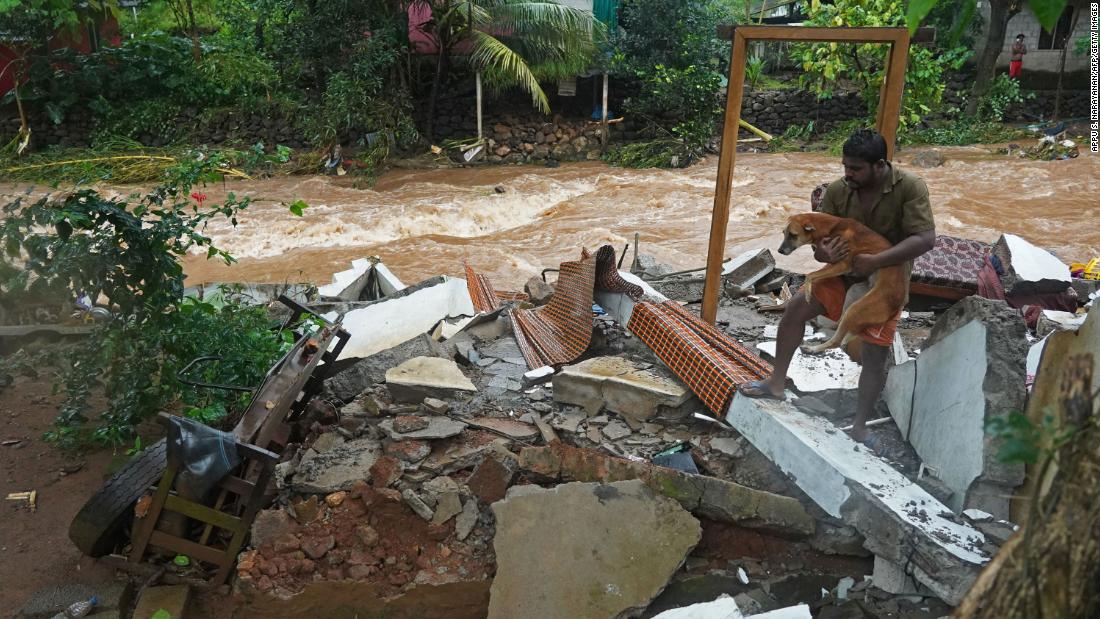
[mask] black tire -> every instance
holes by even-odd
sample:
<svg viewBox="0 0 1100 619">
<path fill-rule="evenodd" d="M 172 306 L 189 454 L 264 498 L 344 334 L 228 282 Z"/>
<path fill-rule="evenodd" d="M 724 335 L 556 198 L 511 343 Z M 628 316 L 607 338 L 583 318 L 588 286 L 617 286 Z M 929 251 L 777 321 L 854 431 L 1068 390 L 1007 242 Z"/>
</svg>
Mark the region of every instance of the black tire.
<svg viewBox="0 0 1100 619">
<path fill-rule="evenodd" d="M 163 474 L 166 466 L 166 442 L 162 439 L 132 458 L 93 495 L 76 515 L 70 525 L 69 537 L 84 554 L 94 557 L 103 556 L 112 552 L 118 543 L 127 523 L 133 518 L 132 506 L 152 486 L 156 485 Z"/>
</svg>

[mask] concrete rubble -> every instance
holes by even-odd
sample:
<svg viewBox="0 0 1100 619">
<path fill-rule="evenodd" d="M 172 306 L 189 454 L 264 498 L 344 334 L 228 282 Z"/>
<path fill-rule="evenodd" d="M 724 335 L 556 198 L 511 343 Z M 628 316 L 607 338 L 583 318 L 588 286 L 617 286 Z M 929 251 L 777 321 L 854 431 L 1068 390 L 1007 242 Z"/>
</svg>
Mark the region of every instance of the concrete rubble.
<svg viewBox="0 0 1100 619">
<path fill-rule="evenodd" d="M 246 599 L 252 616 L 539 617 L 761 618 L 947 616 L 991 556 L 1015 531 L 1005 498 L 1022 482 L 1022 469 L 997 462 L 998 442 L 984 432 L 985 420 L 1023 408 L 1027 378 L 1039 364 L 1041 346 L 1030 352 L 1024 321 L 1003 303 L 970 297 L 947 309 L 906 312 L 901 319 L 881 419 L 870 429 L 888 448 L 876 455 L 844 434 L 854 408 L 859 367 L 842 352 L 795 356 L 786 401 L 754 400 L 736 395 L 720 420 L 626 326 L 638 302 L 628 294 L 597 289 L 592 299 L 607 313 L 594 319 L 592 343 L 579 361 L 530 370 L 506 318 L 519 301 L 479 315 L 464 280 L 440 276 L 405 289 L 380 262 L 365 259 L 324 287 L 319 307 L 342 317 L 353 338 L 325 382 L 324 397 L 336 407 L 330 416 L 299 419 L 277 471 L 279 495 L 256 519 L 250 544 L 239 559 L 233 591 Z M 802 278 L 775 267 L 770 251 L 752 250 L 725 262 L 717 328 L 746 347 L 774 355 L 773 329 L 781 314 L 757 309 L 777 302 L 771 291 L 797 287 Z M 675 271 L 642 254 L 622 279 L 641 288 L 646 302 L 682 301 L 693 312 L 696 293 L 667 276 Z M 1045 258 L 1005 235 L 1016 285 L 1046 291 L 1062 280 Z M 555 293 L 537 277 L 523 287 L 537 305 Z M 1078 318 L 1051 315 L 1047 329 L 1073 329 Z M 810 333 L 830 330 L 823 320 Z M 383 296 L 365 301 L 368 288 Z"/>
<path fill-rule="evenodd" d="M 1048 251 L 1035 246 L 1018 236 L 1011 234 L 1003 234 L 994 245 L 991 253 L 1001 261 L 1004 272 L 1001 278 L 1007 295 L 1022 295 L 1063 292 L 1070 287 L 1072 280 L 1069 267 Z"/>
<path fill-rule="evenodd" d="M 997 455 L 1002 443 L 986 433 L 988 421 L 1023 409 L 1026 397 L 1025 384 L 1028 347 L 1024 320 L 1003 302 L 968 296 L 942 315 L 927 340 L 920 356 L 890 370 L 884 398 L 901 434 L 913 447 L 923 463 L 937 471 L 937 476 L 953 493 L 948 505 L 957 514 L 968 508 L 985 510 L 1001 518 L 1009 518 L 1009 499 L 1024 480 L 1023 464 L 1008 465 L 998 461 Z"/>
<path fill-rule="evenodd" d="M 639 480 L 610 483 L 567 483 L 546 490 L 535 486 L 517 486 L 492 507 L 497 526 L 494 546 L 497 556 L 497 572 L 490 591 L 489 618 L 533 617 L 571 619 L 578 617 L 617 617 L 643 610 L 662 589 L 702 536 L 698 522 L 675 502 L 654 493 Z M 562 556 L 563 560 L 536 560 Z"/>
</svg>

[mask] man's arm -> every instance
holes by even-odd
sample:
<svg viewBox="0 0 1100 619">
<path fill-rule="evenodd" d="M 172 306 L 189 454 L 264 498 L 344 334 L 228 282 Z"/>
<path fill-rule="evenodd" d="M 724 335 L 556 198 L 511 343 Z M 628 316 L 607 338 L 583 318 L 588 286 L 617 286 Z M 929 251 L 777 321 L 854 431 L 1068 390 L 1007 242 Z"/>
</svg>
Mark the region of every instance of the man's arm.
<svg viewBox="0 0 1100 619">
<path fill-rule="evenodd" d="M 903 263 L 916 258 L 930 250 L 934 247 L 936 235 L 935 230 L 931 229 L 915 233 L 907 237 L 889 249 L 874 255 L 861 254 L 854 257 L 853 262 L 853 271 L 858 271 L 862 274 L 866 274 L 878 269 Z"/>
</svg>

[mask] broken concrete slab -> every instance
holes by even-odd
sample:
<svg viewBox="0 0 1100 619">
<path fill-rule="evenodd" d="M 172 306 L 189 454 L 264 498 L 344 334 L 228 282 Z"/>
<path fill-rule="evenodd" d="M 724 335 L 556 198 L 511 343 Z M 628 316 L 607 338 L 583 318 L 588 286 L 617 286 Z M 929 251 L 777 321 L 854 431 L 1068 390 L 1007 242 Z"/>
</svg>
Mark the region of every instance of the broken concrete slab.
<svg viewBox="0 0 1100 619">
<path fill-rule="evenodd" d="M 291 486 L 297 493 L 329 493 L 351 489 L 356 482 L 369 479 L 371 468 L 382 454 L 382 445 L 377 441 L 365 437 L 359 439 L 338 443 L 324 453 L 320 453 L 313 449 L 307 449 L 295 471 Z"/>
<path fill-rule="evenodd" d="M 490 504 L 503 499 L 515 475 L 518 466 L 515 460 L 493 457 L 486 457 L 475 469 L 473 473 L 467 481 L 467 485 L 472 493 L 485 503 Z"/>
<path fill-rule="evenodd" d="M 542 619 L 565 619 L 627 616 L 645 608 L 665 587 L 669 579 L 701 537 L 701 526 L 674 501 L 654 493 L 640 481 L 624 481 L 610 484 L 570 483 L 546 490 L 536 486 L 513 487 L 504 500 L 493 504 L 497 532 L 493 540 L 498 568 L 490 592 L 489 618 L 538 617 Z"/>
<path fill-rule="evenodd" d="M 426 521 L 431 521 L 434 516 L 434 512 L 421 498 L 416 492 L 407 487 L 401 494 L 403 500 L 416 514 Z"/>
<path fill-rule="evenodd" d="M 957 513 L 967 508 L 983 509 L 1001 518 L 1009 518 L 1009 500 L 1025 477 L 1023 464 L 1005 464 L 996 457 L 1002 442 L 985 431 L 988 421 L 1023 409 L 1025 403 L 1028 347 L 1025 324 L 1019 313 L 1003 302 L 973 296 L 962 300 L 943 314 L 933 329 L 918 358 L 891 369 L 884 392 L 884 399 L 902 435 L 913 447 L 923 462 L 937 471 L 937 476 L 952 492 L 950 507 Z"/>
<path fill-rule="evenodd" d="M 525 372 L 522 376 L 521 382 L 524 388 L 528 388 L 545 382 L 551 380 L 555 372 L 554 368 L 550 366 L 544 366 Z"/>
<path fill-rule="evenodd" d="M 828 514 L 855 527 L 866 539 L 865 546 L 879 557 L 906 566 L 906 571 L 948 603 L 957 605 L 990 557 L 981 549 L 987 540 L 977 529 L 953 522 L 948 508 L 825 420 L 805 415 L 786 402 L 753 399 L 737 394 L 730 405 L 726 420 L 785 473 Z"/>
<path fill-rule="evenodd" d="M 999 258 L 1004 268 L 1001 280 L 1007 295 L 1025 295 L 1062 292 L 1071 286 L 1071 274 L 1068 266 L 1048 251 L 1032 244 L 1020 237 L 1012 234 L 1003 234 L 993 246 L 992 255 Z"/>
<path fill-rule="evenodd" d="M 539 277 L 533 276 L 524 284 L 524 289 L 532 303 L 537 306 L 544 305 L 548 303 L 554 292 L 554 286 L 545 282 Z"/>
<path fill-rule="evenodd" d="M 773 271 L 775 267 L 775 260 L 769 249 L 763 248 L 744 252 L 723 265 L 722 274 L 723 288 L 726 293 L 734 297 L 738 297 L 754 293 L 755 284 Z"/>
<path fill-rule="evenodd" d="M 425 334 L 421 334 L 407 341 L 359 360 L 350 365 L 338 362 L 335 366 L 335 374 L 329 376 L 325 382 L 326 391 L 343 402 L 349 402 L 369 387 L 385 381 L 387 371 L 413 358 L 426 356 L 430 357 L 449 358 L 441 345 Z"/>
<path fill-rule="evenodd" d="M 614 441 L 620 440 L 629 436 L 632 434 L 632 430 L 624 423 L 620 420 L 615 419 L 602 428 L 602 432 L 609 440 Z"/>
<path fill-rule="evenodd" d="M 468 499 L 463 503 L 461 513 L 456 517 L 455 526 L 455 532 L 457 539 L 461 541 L 466 539 L 476 525 L 480 515 L 476 499 Z"/>
<path fill-rule="evenodd" d="M 443 319 L 467 316 L 472 317 L 477 313 L 470 298 L 465 280 L 442 276 L 402 290 L 385 298 L 348 312 L 343 317 L 343 327 L 352 335 L 338 359 L 364 358 L 397 345 L 429 331 Z"/>
<path fill-rule="evenodd" d="M 640 479 L 656 491 L 680 502 L 685 509 L 716 520 L 736 523 L 743 526 L 773 530 L 790 535 L 811 535 L 815 528 L 815 523 L 797 499 L 754 489 L 713 477 L 685 473 L 674 469 L 612 457 L 590 450 L 555 443 L 547 447 L 527 447 L 520 452 L 520 467 L 528 471 L 555 480 L 590 482 L 598 481 L 605 482 Z"/>
<path fill-rule="evenodd" d="M 626 327 L 629 323 L 636 302 L 627 294 L 602 290 L 597 287 L 594 296 L 594 301 L 602 308 L 619 324 Z M 656 290 L 647 282 L 631 273 L 619 270 L 617 274 L 629 283 L 639 286 L 643 291 L 643 296 L 641 300 L 659 303 L 669 300 L 668 298 Z"/>
<path fill-rule="evenodd" d="M 377 295 L 381 297 L 390 295 L 406 287 L 377 257 L 352 260 L 350 269 L 334 273 L 332 277 L 332 283 L 318 287 L 317 292 L 322 298 L 347 301 L 375 300 L 363 297 Z"/>
<path fill-rule="evenodd" d="M 417 440 L 434 440 L 446 438 L 459 434 L 466 428 L 466 424 L 448 417 L 440 416 L 423 417 L 429 424 L 422 429 L 406 433 L 399 432 L 394 428 L 395 419 L 386 419 L 379 423 L 379 427 L 394 441 Z"/>
<path fill-rule="evenodd" d="M 515 440 L 529 440 L 535 438 L 539 433 L 537 427 L 522 422 L 509 419 L 486 417 L 475 417 L 467 420 L 468 425 L 479 428 L 489 430 Z"/>
<path fill-rule="evenodd" d="M 1043 310 L 1038 319 L 1036 327 L 1036 337 L 1043 338 L 1053 332 L 1064 330 L 1077 330 L 1084 322 L 1086 315 L 1062 311 L 1050 310 Z"/>
<path fill-rule="evenodd" d="M 596 357 L 574 365 L 564 367 L 553 379 L 553 389 L 555 401 L 584 407 L 589 413 L 594 414 L 604 407 L 611 411 L 638 421 L 649 419 L 660 413 L 673 416 L 683 416 L 689 412 L 685 407 L 693 394 L 673 374 L 662 367 L 640 368 L 632 362 L 621 357 Z"/>
<path fill-rule="evenodd" d="M 463 373 L 454 361 L 435 357 L 416 357 L 386 371 L 386 386 L 395 401 L 420 404 L 425 398 L 449 399 L 459 394 L 476 392 L 477 388 Z"/>
<path fill-rule="evenodd" d="M 685 607 L 668 610 L 654 616 L 653 619 L 742 619 L 744 616 L 735 600 L 727 594 L 723 594 L 713 601 L 693 604 Z"/>
<path fill-rule="evenodd" d="M 796 389 L 803 394 L 831 390 L 857 390 L 860 371 L 860 366 L 851 360 L 842 349 L 831 349 L 815 354 L 806 354 L 798 348 L 795 352 L 788 370 L 788 378 L 792 380 Z M 757 343 L 757 348 L 773 359 L 775 359 L 776 341 Z"/>
</svg>

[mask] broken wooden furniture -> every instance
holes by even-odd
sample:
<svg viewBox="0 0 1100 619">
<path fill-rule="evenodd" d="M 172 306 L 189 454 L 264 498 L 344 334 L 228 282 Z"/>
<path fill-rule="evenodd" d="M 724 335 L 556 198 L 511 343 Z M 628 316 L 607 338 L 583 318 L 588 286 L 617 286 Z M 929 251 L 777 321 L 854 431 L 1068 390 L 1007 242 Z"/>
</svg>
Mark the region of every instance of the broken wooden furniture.
<svg viewBox="0 0 1100 619">
<path fill-rule="evenodd" d="M 251 402 L 236 424 L 233 433 L 238 442 L 255 446 L 273 453 L 281 453 L 290 438 L 290 423 L 303 414 L 308 403 L 320 390 L 324 381 L 351 335 L 337 323 L 333 323 L 282 295 L 279 300 L 291 310 L 283 326 L 283 331 L 297 324 L 306 314 L 317 327 L 303 330 L 290 350 L 271 367 L 255 392 Z M 161 440 L 134 456 L 91 497 L 70 523 L 69 537 L 83 553 L 93 557 L 101 557 L 114 551 L 133 516 L 133 505 L 161 480 L 167 466 L 166 442 Z"/>
<path fill-rule="evenodd" d="M 236 448 L 240 463 L 236 469 L 216 484 L 219 492 L 213 507 L 187 499 L 173 489 L 180 470 L 179 463 L 169 460 L 146 512 L 134 528 L 130 560 L 136 562 L 143 560 L 150 546 L 181 554 L 217 566 L 217 571 L 210 584 L 219 585 L 226 581 L 246 538 L 258 511 L 264 507 L 264 494 L 279 456 L 272 452 L 237 440 Z M 199 541 L 195 542 L 157 528 L 157 524 L 164 512 L 174 512 L 206 524 Z M 223 536 L 213 534 L 216 528 L 230 533 L 229 541 L 224 547 L 219 543 Z M 169 416 L 161 412 L 158 419 L 163 425 L 169 424 Z"/>
</svg>

